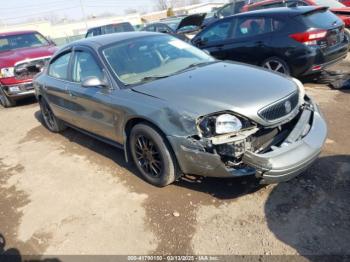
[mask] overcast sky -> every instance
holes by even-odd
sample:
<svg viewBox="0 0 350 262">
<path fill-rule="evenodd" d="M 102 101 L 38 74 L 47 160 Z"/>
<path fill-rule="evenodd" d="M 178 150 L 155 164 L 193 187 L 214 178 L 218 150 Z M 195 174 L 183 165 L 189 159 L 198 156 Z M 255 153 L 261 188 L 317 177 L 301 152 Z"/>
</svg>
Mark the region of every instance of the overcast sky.
<svg viewBox="0 0 350 262">
<path fill-rule="evenodd" d="M 106 12 L 111 12 L 119 14 L 124 14 L 124 11 L 129 8 L 133 8 L 145 11 L 153 11 L 157 0 L 51 0 L 1 0 L 2 5 L 0 8 L 0 24 L 7 23 L 15 23 L 25 21 L 31 18 L 42 17 L 47 17 L 57 15 L 60 17 L 66 16 L 69 18 L 76 18 L 78 19 L 82 17 L 82 12 L 80 4 L 80 1 L 82 2 L 86 15 L 96 14 L 97 15 Z"/>
</svg>

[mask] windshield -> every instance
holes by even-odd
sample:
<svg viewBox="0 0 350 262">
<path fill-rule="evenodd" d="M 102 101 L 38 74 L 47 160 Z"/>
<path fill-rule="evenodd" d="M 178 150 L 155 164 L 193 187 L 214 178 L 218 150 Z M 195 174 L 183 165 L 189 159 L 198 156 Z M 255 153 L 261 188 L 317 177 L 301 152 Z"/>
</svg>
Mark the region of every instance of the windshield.
<svg viewBox="0 0 350 262">
<path fill-rule="evenodd" d="M 165 35 L 158 36 L 151 36 L 139 38 L 117 43 L 102 50 L 103 55 L 112 69 L 115 75 L 126 85 L 142 83 L 146 80 L 155 79 L 169 76 L 182 71 L 194 65 L 205 64 L 216 60 L 204 52 L 176 38 Z"/>
<path fill-rule="evenodd" d="M 331 8 L 342 8 L 346 6 L 341 3 L 337 1 L 333 0 L 317 0 L 315 1 L 317 5 L 324 6 Z"/>
<path fill-rule="evenodd" d="M 180 23 L 182 19 L 172 19 L 174 20 L 160 21 L 163 23 L 167 25 L 173 30 L 175 31 Z"/>
<path fill-rule="evenodd" d="M 16 49 L 32 47 L 37 47 L 49 45 L 49 43 L 41 34 L 35 33 L 29 33 L 25 34 L 22 34 L 0 37 L 0 52 L 2 52 Z"/>
</svg>

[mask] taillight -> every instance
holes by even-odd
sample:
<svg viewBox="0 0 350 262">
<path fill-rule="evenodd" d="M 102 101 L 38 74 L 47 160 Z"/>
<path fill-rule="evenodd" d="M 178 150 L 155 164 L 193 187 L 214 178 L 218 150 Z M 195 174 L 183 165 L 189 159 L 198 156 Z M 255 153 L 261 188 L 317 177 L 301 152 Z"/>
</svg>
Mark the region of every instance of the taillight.
<svg viewBox="0 0 350 262">
<path fill-rule="evenodd" d="M 315 30 L 297 33 L 289 35 L 289 37 L 290 37 L 297 41 L 306 45 L 317 45 L 317 41 L 322 39 L 326 37 L 327 33 L 327 30 L 317 29 L 319 30 Z"/>
</svg>

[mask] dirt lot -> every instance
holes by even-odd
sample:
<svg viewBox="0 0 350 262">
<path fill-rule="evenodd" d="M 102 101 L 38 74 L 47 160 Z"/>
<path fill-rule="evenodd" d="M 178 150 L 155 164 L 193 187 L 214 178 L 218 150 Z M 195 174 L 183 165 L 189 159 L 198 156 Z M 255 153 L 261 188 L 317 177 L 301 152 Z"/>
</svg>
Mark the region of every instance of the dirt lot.
<svg viewBox="0 0 350 262">
<path fill-rule="evenodd" d="M 350 90 L 333 90 L 324 85 L 307 83 L 307 92 L 318 101 L 327 119 L 329 127 L 329 137 L 320 159 L 301 176 L 287 183 L 257 188 L 254 179 L 217 179 L 203 178 L 182 180 L 162 189 L 152 187 L 139 178 L 135 169 L 126 165 L 123 156 L 123 152 L 70 129 L 61 134 L 52 134 L 42 126 L 38 105 L 33 101 L 27 101 L 14 108 L 0 110 L 0 231 L 7 240 L 7 248 L 15 248 L 22 254 L 45 254 L 52 255 L 73 254 L 282 254 L 318 255 L 323 254 L 349 254 L 350 232 Z M 337 67 L 349 71 L 350 60 Z"/>
</svg>

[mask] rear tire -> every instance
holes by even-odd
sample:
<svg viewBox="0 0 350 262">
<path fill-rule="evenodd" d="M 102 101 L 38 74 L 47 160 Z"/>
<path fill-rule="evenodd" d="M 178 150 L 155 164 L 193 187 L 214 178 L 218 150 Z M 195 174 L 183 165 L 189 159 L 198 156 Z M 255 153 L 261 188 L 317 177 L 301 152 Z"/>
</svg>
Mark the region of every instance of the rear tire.
<svg viewBox="0 0 350 262">
<path fill-rule="evenodd" d="M 44 98 L 40 98 L 42 99 L 39 99 L 39 103 L 41 111 L 42 116 L 44 121 L 45 126 L 52 132 L 56 133 L 64 131 L 67 128 L 63 121 L 57 118 L 52 111 L 50 107 Z"/>
<path fill-rule="evenodd" d="M 291 72 L 289 67 L 287 63 L 281 59 L 277 57 L 271 57 L 267 59 L 262 63 L 262 67 L 263 67 L 269 70 L 283 74 L 288 75 L 290 75 Z"/>
<path fill-rule="evenodd" d="M 145 180 L 151 184 L 159 187 L 163 187 L 174 182 L 176 178 L 177 170 L 176 161 L 168 144 L 161 135 L 152 127 L 146 124 L 137 124 L 132 129 L 130 135 L 130 140 L 129 145 L 132 158 L 139 171 Z"/>
<path fill-rule="evenodd" d="M 12 107 L 16 105 L 16 101 L 12 100 L 11 98 L 7 97 L 1 86 L 0 87 L 0 104 L 5 108 Z"/>
</svg>

